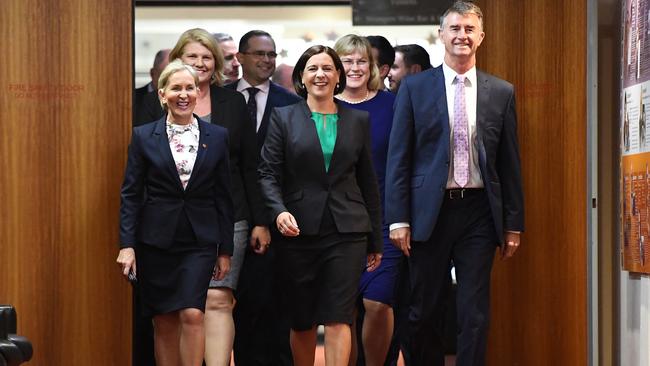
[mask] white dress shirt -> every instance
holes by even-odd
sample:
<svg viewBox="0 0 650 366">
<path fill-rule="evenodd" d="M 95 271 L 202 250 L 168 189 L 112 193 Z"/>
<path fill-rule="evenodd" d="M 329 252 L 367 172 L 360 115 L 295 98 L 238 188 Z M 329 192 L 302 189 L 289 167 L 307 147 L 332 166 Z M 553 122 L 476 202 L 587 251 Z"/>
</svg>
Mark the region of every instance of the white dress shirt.
<svg viewBox="0 0 650 366">
<path fill-rule="evenodd" d="M 462 75 L 457 73 L 450 67 L 443 62 L 442 67 L 445 83 L 450 135 L 449 138 L 450 143 L 449 150 L 450 161 L 446 187 L 447 189 L 460 188 L 454 179 L 453 168 L 453 150 L 454 102 L 456 87 L 456 83 L 455 79 L 457 75 L 465 76 L 465 93 L 466 109 L 468 117 L 469 155 L 469 167 L 470 171 L 469 180 L 465 188 L 484 188 L 479 167 L 478 158 L 476 124 L 477 118 L 476 114 L 477 102 L 477 78 L 475 66 Z M 410 227 L 411 224 L 404 222 L 390 224 L 389 230 L 405 227 Z"/>
<path fill-rule="evenodd" d="M 450 132 L 450 148 L 449 153 L 450 159 L 449 170 L 446 188 L 460 188 L 454 179 L 453 168 L 453 149 L 454 143 L 453 139 L 454 117 L 454 104 L 456 87 L 456 83 L 455 79 L 457 75 L 465 76 L 465 93 L 466 109 L 468 118 L 469 154 L 469 180 L 465 188 L 483 188 L 484 186 L 481 176 L 478 159 L 478 148 L 476 123 L 477 119 L 476 111 L 477 105 L 477 82 L 476 67 L 473 67 L 464 74 L 458 74 L 443 62 L 442 67 L 445 80 Z"/>
<path fill-rule="evenodd" d="M 260 90 L 255 94 L 256 107 L 257 105 L 257 118 L 256 131 L 259 130 L 264 113 L 266 105 L 268 98 L 270 87 L 270 81 L 268 80 L 263 83 L 255 86 L 254 87 Z M 253 86 L 248 83 L 243 77 L 238 82 L 236 90 L 243 94 L 247 103 L 249 98 L 249 94 L 246 89 Z"/>
</svg>

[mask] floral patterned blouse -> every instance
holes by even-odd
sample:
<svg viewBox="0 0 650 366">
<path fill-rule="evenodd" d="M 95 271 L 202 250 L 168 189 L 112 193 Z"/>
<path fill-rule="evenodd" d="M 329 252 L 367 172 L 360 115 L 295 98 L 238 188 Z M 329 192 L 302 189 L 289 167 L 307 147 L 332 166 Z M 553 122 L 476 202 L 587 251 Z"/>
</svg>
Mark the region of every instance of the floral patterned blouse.
<svg viewBox="0 0 650 366">
<path fill-rule="evenodd" d="M 169 144 L 180 180 L 184 189 L 186 188 L 192 173 L 196 158 L 198 149 L 200 132 L 197 120 L 193 118 L 189 125 L 179 125 L 167 120 L 166 127 Z"/>
</svg>

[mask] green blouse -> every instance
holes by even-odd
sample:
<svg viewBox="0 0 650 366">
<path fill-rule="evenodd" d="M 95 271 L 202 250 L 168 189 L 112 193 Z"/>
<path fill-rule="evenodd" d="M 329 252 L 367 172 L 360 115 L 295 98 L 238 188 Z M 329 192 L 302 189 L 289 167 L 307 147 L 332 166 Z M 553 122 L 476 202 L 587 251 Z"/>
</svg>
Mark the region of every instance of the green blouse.
<svg viewBox="0 0 650 366">
<path fill-rule="evenodd" d="M 325 114 L 317 112 L 312 112 L 312 120 L 314 121 L 321 146 L 325 164 L 326 171 L 328 171 L 332 156 L 336 140 L 337 132 L 337 128 L 338 114 Z"/>
</svg>

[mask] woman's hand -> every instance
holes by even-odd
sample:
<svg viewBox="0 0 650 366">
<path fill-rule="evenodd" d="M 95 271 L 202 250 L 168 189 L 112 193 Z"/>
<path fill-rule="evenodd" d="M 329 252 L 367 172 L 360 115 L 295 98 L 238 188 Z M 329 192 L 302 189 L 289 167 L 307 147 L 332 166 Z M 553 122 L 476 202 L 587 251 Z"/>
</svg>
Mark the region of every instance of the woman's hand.
<svg viewBox="0 0 650 366">
<path fill-rule="evenodd" d="M 136 276 L 136 263 L 135 252 L 133 248 L 122 248 L 119 252 L 116 262 L 120 265 L 122 270 L 122 274 L 128 278 L 129 273 L 131 272 Z"/>
<path fill-rule="evenodd" d="M 367 272 L 371 272 L 378 268 L 379 267 L 381 263 L 382 255 L 381 253 L 371 253 L 367 255 L 367 263 L 366 268 Z"/>
<path fill-rule="evenodd" d="M 292 237 L 298 236 L 300 232 L 296 221 L 293 215 L 286 211 L 279 214 L 276 219 L 276 224 L 279 231 L 282 235 Z"/>
<path fill-rule="evenodd" d="M 229 255 L 218 255 L 217 262 L 213 274 L 213 279 L 218 281 L 223 280 L 230 270 L 230 266 L 231 256 Z"/>
</svg>

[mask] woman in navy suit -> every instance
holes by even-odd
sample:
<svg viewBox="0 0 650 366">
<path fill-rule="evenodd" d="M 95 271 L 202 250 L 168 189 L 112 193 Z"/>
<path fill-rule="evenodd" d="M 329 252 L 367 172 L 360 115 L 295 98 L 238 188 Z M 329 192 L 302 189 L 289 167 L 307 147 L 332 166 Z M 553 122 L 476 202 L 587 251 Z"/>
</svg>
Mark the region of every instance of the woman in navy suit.
<svg viewBox="0 0 650 366">
<path fill-rule="evenodd" d="M 340 103 L 335 102 L 334 95 L 344 89 L 346 80 L 341 62 L 333 49 L 322 46 L 313 46 L 303 53 L 294 68 L 293 79 L 297 92 L 307 100 L 290 106 L 275 109 L 272 114 L 259 170 L 263 195 L 282 236 L 278 248 L 290 299 L 291 327 L 291 345 L 295 366 L 313 365 L 316 340 L 316 325 L 325 324 L 325 358 L 327 366 L 348 365 L 351 345 L 351 328 L 360 275 L 366 268 L 370 272 L 380 265 L 382 248 L 381 210 L 378 185 L 372 163 L 368 113 L 342 107 Z"/>
<path fill-rule="evenodd" d="M 207 366 L 229 366 L 235 332 L 232 313 L 235 303 L 233 292 L 236 288 L 246 248 L 249 244 L 255 248 L 264 251 L 271 241 L 267 217 L 257 182 L 258 178 L 256 170 L 258 161 L 257 138 L 254 124 L 250 119 L 243 95 L 235 90 L 222 87 L 224 62 L 221 50 L 213 36 L 204 29 L 194 28 L 183 33 L 170 53 L 170 60 L 179 59 L 191 66 L 197 71 L 199 79 L 199 90 L 195 112 L 202 120 L 224 127 L 228 130 L 230 146 L 230 162 L 233 200 L 235 205 L 234 246 L 230 273 L 222 280 L 212 279 L 208 293 L 205 316 L 206 328 L 206 353 L 205 358 Z M 148 100 L 146 107 L 150 120 L 158 119 L 162 114 L 158 101 Z"/>
<path fill-rule="evenodd" d="M 153 316 L 155 353 L 157 366 L 178 365 L 201 365 L 204 352 L 204 312 L 208 287 L 214 271 L 217 278 L 224 279 L 230 268 L 230 257 L 233 251 L 233 203 L 231 198 L 228 143 L 228 134 L 226 129 L 202 121 L 193 114 L 197 101 L 199 79 L 195 69 L 175 60 L 164 69 L 159 80 L 159 96 L 166 115 L 157 121 L 134 128 L 121 192 L 120 233 L 121 248 L 117 260 L 125 276 L 137 277 L 144 314 Z"/>
</svg>

